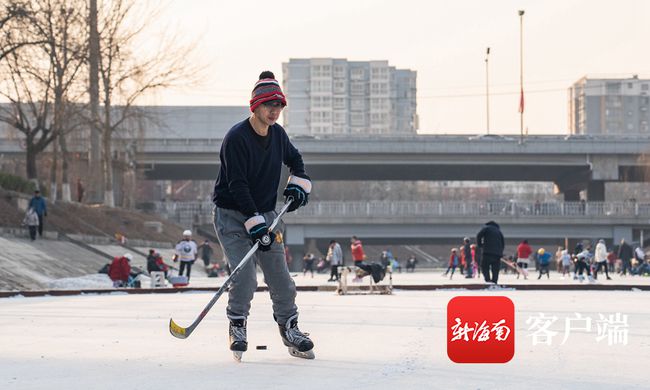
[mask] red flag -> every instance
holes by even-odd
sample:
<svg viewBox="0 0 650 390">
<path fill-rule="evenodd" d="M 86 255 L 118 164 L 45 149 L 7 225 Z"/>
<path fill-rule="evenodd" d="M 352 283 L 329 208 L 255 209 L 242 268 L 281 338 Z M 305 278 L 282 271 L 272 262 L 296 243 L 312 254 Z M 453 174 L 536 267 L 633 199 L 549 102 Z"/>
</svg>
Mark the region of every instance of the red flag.
<svg viewBox="0 0 650 390">
<path fill-rule="evenodd" d="M 521 88 L 520 101 L 518 112 L 521 113 L 525 112 L 524 111 L 524 93 L 523 88 Z"/>
</svg>

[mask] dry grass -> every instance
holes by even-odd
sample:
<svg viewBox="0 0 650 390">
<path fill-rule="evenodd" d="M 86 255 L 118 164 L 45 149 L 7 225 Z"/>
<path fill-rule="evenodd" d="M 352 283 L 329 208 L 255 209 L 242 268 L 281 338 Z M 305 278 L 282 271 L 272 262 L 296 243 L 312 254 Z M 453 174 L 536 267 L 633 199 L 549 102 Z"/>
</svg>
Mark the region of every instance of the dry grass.
<svg viewBox="0 0 650 390">
<path fill-rule="evenodd" d="M 59 203 L 54 204 L 47 202 L 48 214 L 45 220 L 45 229 L 66 233 L 114 237 L 117 232 L 131 239 L 137 239 L 166 242 L 175 242 L 180 239 L 184 228 L 171 221 L 159 217 L 155 215 L 133 210 L 129 210 L 118 208 L 108 208 L 103 206 L 89 205 L 74 203 Z M 0 189 L 0 226 L 11 227 L 18 227 L 22 221 L 24 213 L 17 206 L 17 198 L 26 196 L 24 195 Z M 158 221 L 162 223 L 162 233 L 145 228 L 144 221 Z M 198 242 L 203 237 L 194 237 Z"/>
</svg>

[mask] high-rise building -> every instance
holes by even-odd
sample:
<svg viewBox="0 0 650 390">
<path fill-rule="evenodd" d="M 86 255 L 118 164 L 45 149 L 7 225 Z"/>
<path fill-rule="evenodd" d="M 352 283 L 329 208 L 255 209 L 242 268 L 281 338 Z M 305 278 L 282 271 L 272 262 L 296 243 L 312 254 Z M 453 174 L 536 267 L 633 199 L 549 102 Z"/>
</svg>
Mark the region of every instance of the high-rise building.
<svg viewBox="0 0 650 390">
<path fill-rule="evenodd" d="M 571 134 L 604 135 L 650 135 L 650 79 L 640 79 L 635 74 L 632 78 L 624 79 L 593 79 L 585 77 L 577 81 L 569 90 L 569 126 Z"/>
<path fill-rule="evenodd" d="M 387 61 L 349 61 L 345 59 L 323 58 L 310 59 L 292 59 L 283 65 L 283 88 L 288 100 L 288 105 L 283 114 L 284 125 L 292 135 L 359 134 L 415 134 L 417 129 L 416 94 L 416 71 L 397 69 L 389 65 Z"/>
</svg>

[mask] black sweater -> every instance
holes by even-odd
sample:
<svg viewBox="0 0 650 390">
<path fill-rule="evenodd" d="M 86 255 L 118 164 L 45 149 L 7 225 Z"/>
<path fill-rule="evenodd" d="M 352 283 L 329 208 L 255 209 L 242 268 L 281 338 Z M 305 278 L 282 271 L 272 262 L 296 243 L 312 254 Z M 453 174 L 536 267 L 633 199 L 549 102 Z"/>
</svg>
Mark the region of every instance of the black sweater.
<svg viewBox="0 0 650 390">
<path fill-rule="evenodd" d="M 503 234 L 501 233 L 499 225 L 495 221 L 490 221 L 481 229 L 477 236 L 477 244 L 479 248 L 482 248 L 483 255 L 490 255 L 502 257 L 505 244 Z"/>
<path fill-rule="evenodd" d="M 264 213 L 275 209 L 278 187 L 283 163 L 288 166 L 292 175 L 307 178 L 302 157 L 299 152 L 291 143 L 284 129 L 278 124 L 269 127 L 268 139 L 264 148 L 247 118 L 230 129 L 224 138 L 220 151 L 220 171 L 214 187 L 213 200 L 217 207 L 241 211 L 247 218 L 253 216 L 256 212 Z"/>
</svg>

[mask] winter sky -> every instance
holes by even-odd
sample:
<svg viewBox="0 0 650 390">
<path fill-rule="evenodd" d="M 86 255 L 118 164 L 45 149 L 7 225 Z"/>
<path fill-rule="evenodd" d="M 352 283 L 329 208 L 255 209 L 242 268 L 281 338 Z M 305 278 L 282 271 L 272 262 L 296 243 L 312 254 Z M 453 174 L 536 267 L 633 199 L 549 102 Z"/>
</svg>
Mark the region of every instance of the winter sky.
<svg viewBox="0 0 650 390">
<path fill-rule="evenodd" d="M 491 133 L 519 133 L 519 45 L 520 21 L 518 10 L 526 10 L 523 21 L 524 63 L 524 88 L 526 92 L 525 126 L 531 134 L 567 132 L 568 87 L 583 76 L 604 77 L 630 77 L 634 74 L 650 79 L 650 52 L 646 50 L 650 27 L 646 17 L 650 14 L 650 2 L 643 0 L 624 0 L 617 2 L 598 0 L 547 1 L 519 0 L 482 1 L 478 0 L 443 1 L 335 0 L 324 2 L 297 0 L 275 1 L 225 1 L 190 0 L 181 2 L 167 2 L 155 22 L 156 26 L 181 32 L 182 39 L 198 41 L 198 58 L 207 65 L 206 74 L 197 87 L 159 93 L 148 102 L 158 104 L 191 105 L 245 105 L 250 97 L 250 89 L 261 70 L 269 69 L 282 79 L 281 64 L 291 58 L 332 57 L 353 60 L 388 60 L 391 66 L 417 70 L 418 106 L 421 133 L 482 133 L 486 128 L 485 69 L 485 50 L 491 48 L 489 60 Z"/>
</svg>

